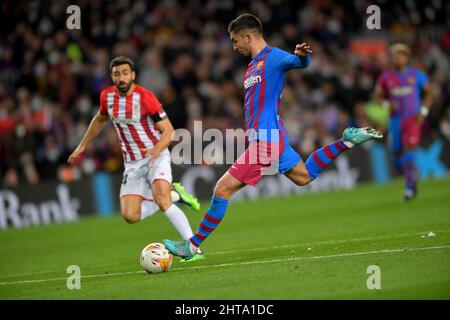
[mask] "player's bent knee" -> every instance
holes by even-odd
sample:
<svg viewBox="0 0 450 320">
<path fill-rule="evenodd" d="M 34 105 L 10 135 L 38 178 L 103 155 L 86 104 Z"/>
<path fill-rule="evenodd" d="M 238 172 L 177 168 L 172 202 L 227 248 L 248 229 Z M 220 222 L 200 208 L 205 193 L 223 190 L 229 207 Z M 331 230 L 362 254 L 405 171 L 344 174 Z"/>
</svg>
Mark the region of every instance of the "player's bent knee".
<svg viewBox="0 0 450 320">
<path fill-rule="evenodd" d="M 122 215 L 125 221 L 129 224 L 135 223 L 139 221 L 140 221 L 140 210 L 136 210 L 127 209 L 123 210 L 122 211 Z"/>
<path fill-rule="evenodd" d="M 157 195 L 154 195 L 154 200 L 155 202 L 162 211 L 166 211 L 170 208 L 172 204 L 171 195 L 169 194 L 161 194 Z"/>
<path fill-rule="evenodd" d="M 231 190 L 229 190 L 229 188 L 222 183 L 217 183 L 214 190 L 214 196 L 225 199 L 227 199 L 229 198 L 231 194 Z"/>
<path fill-rule="evenodd" d="M 129 224 L 132 224 L 137 222 L 140 221 L 140 218 L 139 218 L 134 215 L 123 215 L 124 220 Z"/>
<path fill-rule="evenodd" d="M 161 211 L 165 212 L 166 211 L 171 207 L 172 203 L 170 200 L 168 201 L 156 201 L 157 204 Z"/>
<path fill-rule="evenodd" d="M 297 186 L 303 186 L 310 183 L 312 180 L 308 172 L 306 170 L 305 172 L 301 172 L 301 173 L 295 176 L 295 180 L 294 178 L 293 181 Z"/>
</svg>

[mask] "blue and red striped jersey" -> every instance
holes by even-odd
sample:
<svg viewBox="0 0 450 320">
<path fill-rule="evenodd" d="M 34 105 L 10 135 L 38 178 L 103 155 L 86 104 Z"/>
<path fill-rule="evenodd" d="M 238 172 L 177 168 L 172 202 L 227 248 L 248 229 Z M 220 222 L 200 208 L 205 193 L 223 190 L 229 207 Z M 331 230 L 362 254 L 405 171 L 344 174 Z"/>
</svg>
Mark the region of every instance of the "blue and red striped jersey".
<svg viewBox="0 0 450 320">
<path fill-rule="evenodd" d="M 262 51 L 255 56 L 249 64 L 244 79 L 244 110 L 246 126 L 250 132 L 249 136 L 249 140 L 260 140 L 276 142 L 278 138 L 271 135 L 272 128 L 277 134 L 281 130 L 285 132 L 284 125 L 279 116 L 280 102 L 283 89 L 286 71 L 296 68 L 304 68 L 308 66 L 310 62 L 310 55 L 301 58 L 275 47 L 270 47 L 268 44 Z"/>
<path fill-rule="evenodd" d="M 394 70 L 389 70 L 382 73 L 379 77 L 377 83 L 383 90 L 389 100 L 394 102 L 398 105 L 398 109 L 391 115 L 403 118 L 411 116 L 420 111 L 421 101 L 421 94 L 422 88 L 428 84 L 428 79 L 425 73 L 412 67 L 408 67 L 402 72 L 398 72 Z"/>
</svg>

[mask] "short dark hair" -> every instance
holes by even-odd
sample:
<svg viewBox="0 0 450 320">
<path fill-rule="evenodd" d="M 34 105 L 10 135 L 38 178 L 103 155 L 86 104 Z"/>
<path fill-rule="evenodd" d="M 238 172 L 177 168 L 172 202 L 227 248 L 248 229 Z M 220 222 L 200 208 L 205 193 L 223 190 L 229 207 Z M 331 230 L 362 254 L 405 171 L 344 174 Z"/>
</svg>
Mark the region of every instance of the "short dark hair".
<svg viewBox="0 0 450 320">
<path fill-rule="evenodd" d="M 135 63 L 129 58 L 122 56 L 118 56 L 111 60 L 109 67 L 110 71 L 112 72 L 113 67 L 120 66 L 118 65 L 128 64 L 133 72 L 134 70 L 135 72 Z"/>
<path fill-rule="evenodd" d="M 263 32 L 263 28 L 262 23 L 260 19 L 254 15 L 246 13 L 242 14 L 235 19 L 230 22 L 228 28 L 228 32 L 239 32 L 245 29 L 247 29 L 256 30 L 258 34 L 262 34 Z"/>
</svg>

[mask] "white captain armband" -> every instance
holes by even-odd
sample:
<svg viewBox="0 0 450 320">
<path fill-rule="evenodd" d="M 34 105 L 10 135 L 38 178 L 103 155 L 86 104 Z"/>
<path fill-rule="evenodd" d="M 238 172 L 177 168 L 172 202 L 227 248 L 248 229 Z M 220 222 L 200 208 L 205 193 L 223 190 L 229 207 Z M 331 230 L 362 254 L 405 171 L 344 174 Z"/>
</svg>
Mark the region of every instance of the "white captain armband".
<svg viewBox="0 0 450 320">
<path fill-rule="evenodd" d="M 425 106 L 421 106 L 420 113 L 425 117 L 427 117 L 429 113 L 429 109 Z"/>
<path fill-rule="evenodd" d="M 156 123 L 162 120 L 167 119 L 167 115 L 163 108 L 159 110 L 159 111 L 154 114 L 150 116 L 153 121 L 154 122 Z"/>
</svg>

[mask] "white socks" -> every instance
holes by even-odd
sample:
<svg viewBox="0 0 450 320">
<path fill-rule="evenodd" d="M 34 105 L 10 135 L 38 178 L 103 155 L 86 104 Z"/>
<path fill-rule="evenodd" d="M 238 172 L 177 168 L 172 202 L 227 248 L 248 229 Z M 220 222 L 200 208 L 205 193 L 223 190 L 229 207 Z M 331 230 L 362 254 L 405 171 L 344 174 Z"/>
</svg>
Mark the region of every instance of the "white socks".
<svg viewBox="0 0 450 320">
<path fill-rule="evenodd" d="M 180 195 L 178 193 L 173 190 L 171 190 L 171 194 L 172 202 L 174 202 L 174 203 L 179 201 L 180 199 Z"/>
<path fill-rule="evenodd" d="M 195 253 L 202 254 L 202 250 L 201 252 L 200 248 L 197 247 L 191 243 L 190 244 L 190 248 L 189 246 L 191 254 L 197 254 Z"/>
<path fill-rule="evenodd" d="M 355 146 L 354 145 L 353 143 L 349 141 L 344 141 L 346 140 L 342 139 L 343 144 L 348 148 L 350 149 Z"/>
<path fill-rule="evenodd" d="M 193 232 L 186 216 L 175 204 L 172 204 L 172 205 L 168 210 L 164 212 L 167 217 L 171 223 L 184 240 L 188 240 L 189 239 L 193 236 Z"/>
<path fill-rule="evenodd" d="M 151 201 L 143 199 L 142 203 L 141 204 L 141 220 L 143 220 L 148 217 L 152 215 L 159 210 L 159 208 L 157 204 L 153 201 Z M 172 202 L 176 202 L 180 200 L 180 197 L 178 193 L 172 190 L 171 193 Z"/>
<path fill-rule="evenodd" d="M 158 205 L 155 202 L 147 200 L 144 199 L 141 203 L 141 220 L 143 220 L 148 217 L 152 215 L 158 211 L 159 209 Z"/>
<path fill-rule="evenodd" d="M 172 204 L 167 211 L 164 212 L 166 216 L 169 220 L 173 226 L 184 240 L 188 240 L 193 236 L 193 232 L 186 216 L 182 210 L 178 208 L 175 204 Z M 155 202 L 147 200 L 143 200 L 141 204 L 141 221 L 148 217 L 160 210 L 158 206 Z"/>
</svg>

